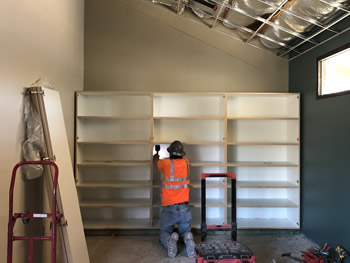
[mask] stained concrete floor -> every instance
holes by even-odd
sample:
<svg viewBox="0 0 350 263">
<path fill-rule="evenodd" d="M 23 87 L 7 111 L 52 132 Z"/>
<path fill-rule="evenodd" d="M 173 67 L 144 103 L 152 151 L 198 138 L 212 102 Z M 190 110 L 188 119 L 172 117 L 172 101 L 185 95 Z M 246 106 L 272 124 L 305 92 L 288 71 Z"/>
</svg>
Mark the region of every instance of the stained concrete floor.
<svg viewBox="0 0 350 263">
<path fill-rule="evenodd" d="M 122 262 L 153 263 L 157 262 L 164 263 L 170 262 L 173 263 L 184 263 L 195 262 L 195 259 L 189 259 L 186 254 L 185 247 L 182 242 L 178 241 L 178 255 L 173 259 L 168 258 L 166 249 L 160 245 L 158 235 L 142 235 L 136 236 L 87 236 L 87 243 L 91 263 L 113 263 Z M 256 263 L 288 263 L 297 262 L 290 258 L 280 257 L 284 253 L 290 253 L 294 256 L 300 258 L 302 252 L 311 247 L 316 246 L 315 244 L 300 234 L 284 235 L 238 235 L 238 241 L 249 247 L 253 252 L 256 257 Z M 208 235 L 208 241 L 219 240 L 223 241 L 230 237 L 223 235 Z M 200 236 L 195 236 L 196 243 L 200 241 Z"/>
</svg>

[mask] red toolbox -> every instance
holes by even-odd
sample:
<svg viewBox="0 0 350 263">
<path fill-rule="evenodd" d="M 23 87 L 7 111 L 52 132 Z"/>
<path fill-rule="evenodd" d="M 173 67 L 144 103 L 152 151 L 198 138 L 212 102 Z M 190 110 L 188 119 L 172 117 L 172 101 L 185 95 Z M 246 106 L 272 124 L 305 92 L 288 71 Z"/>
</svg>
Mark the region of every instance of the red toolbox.
<svg viewBox="0 0 350 263">
<path fill-rule="evenodd" d="M 238 242 L 237 241 L 237 230 L 236 199 L 236 175 L 233 173 L 202 173 L 201 178 L 201 243 L 196 245 L 195 250 L 196 263 L 255 263 L 255 257 L 248 247 Z M 231 178 L 231 198 L 232 202 L 231 217 L 231 225 L 206 225 L 206 177 L 224 177 Z M 215 241 L 210 243 L 206 242 L 207 233 L 210 231 L 226 231 L 231 229 L 231 240 L 224 242 Z"/>
<path fill-rule="evenodd" d="M 305 252 L 303 256 L 304 256 L 304 259 L 305 263 L 323 263 L 325 262 L 324 258 L 323 258 L 320 256 L 314 255 L 313 253 L 309 252 Z"/>
</svg>

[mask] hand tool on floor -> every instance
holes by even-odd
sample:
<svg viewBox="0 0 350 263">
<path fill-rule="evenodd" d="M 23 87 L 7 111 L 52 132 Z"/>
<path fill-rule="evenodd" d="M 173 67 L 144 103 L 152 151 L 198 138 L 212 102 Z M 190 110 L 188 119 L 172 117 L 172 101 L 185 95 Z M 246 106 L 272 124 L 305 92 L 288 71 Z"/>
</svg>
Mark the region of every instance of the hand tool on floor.
<svg viewBox="0 0 350 263">
<path fill-rule="evenodd" d="M 339 258 L 339 263 L 343 263 L 345 258 L 349 256 L 349 255 L 345 249 L 339 246 L 338 246 L 335 250 Z"/>
<path fill-rule="evenodd" d="M 326 242 L 325 244 L 322 248 L 314 247 L 310 248 L 305 252 L 304 253 L 303 252 L 304 262 L 309 263 L 331 263 L 334 261 L 330 258 L 330 254 L 329 252 L 330 248 Z"/>
<path fill-rule="evenodd" d="M 298 262 L 302 262 L 301 263 L 305 262 L 303 259 L 292 256 L 291 253 L 284 253 L 280 256 L 283 257 L 288 257 Z"/>
<path fill-rule="evenodd" d="M 320 254 L 323 258 L 325 263 L 328 263 L 329 252 L 330 247 L 326 245 L 328 244 L 326 242 L 324 246 L 319 252 Z"/>
</svg>

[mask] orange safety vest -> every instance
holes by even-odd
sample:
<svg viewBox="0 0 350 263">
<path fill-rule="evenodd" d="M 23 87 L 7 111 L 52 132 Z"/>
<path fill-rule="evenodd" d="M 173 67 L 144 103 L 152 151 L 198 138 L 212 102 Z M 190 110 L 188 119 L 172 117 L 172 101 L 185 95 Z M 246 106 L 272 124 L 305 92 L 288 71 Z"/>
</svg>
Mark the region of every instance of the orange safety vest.
<svg viewBox="0 0 350 263">
<path fill-rule="evenodd" d="M 184 157 L 181 159 L 167 159 L 159 160 L 157 165 L 159 170 L 163 173 L 162 188 L 161 192 L 162 198 L 162 206 L 166 206 L 178 203 L 187 202 L 189 201 L 189 188 L 190 180 L 189 176 L 190 174 L 189 163 L 188 158 Z"/>
</svg>

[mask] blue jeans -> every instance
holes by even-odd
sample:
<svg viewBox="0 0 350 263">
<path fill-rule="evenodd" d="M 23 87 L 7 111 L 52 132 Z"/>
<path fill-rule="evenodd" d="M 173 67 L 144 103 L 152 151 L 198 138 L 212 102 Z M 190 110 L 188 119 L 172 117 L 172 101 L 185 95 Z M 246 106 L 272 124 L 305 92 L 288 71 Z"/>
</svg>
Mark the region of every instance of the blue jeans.
<svg viewBox="0 0 350 263">
<path fill-rule="evenodd" d="M 189 206 L 185 204 L 174 204 L 176 205 L 164 206 L 162 208 L 160 222 L 160 241 L 162 245 L 166 248 L 168 248 L 168 241 L 170 236 L 174 229 L 174 227 L 177 223 L 180 236 L 187 232 L 191 232 L 191 228 L 192 216 Z"/>
</svg>

